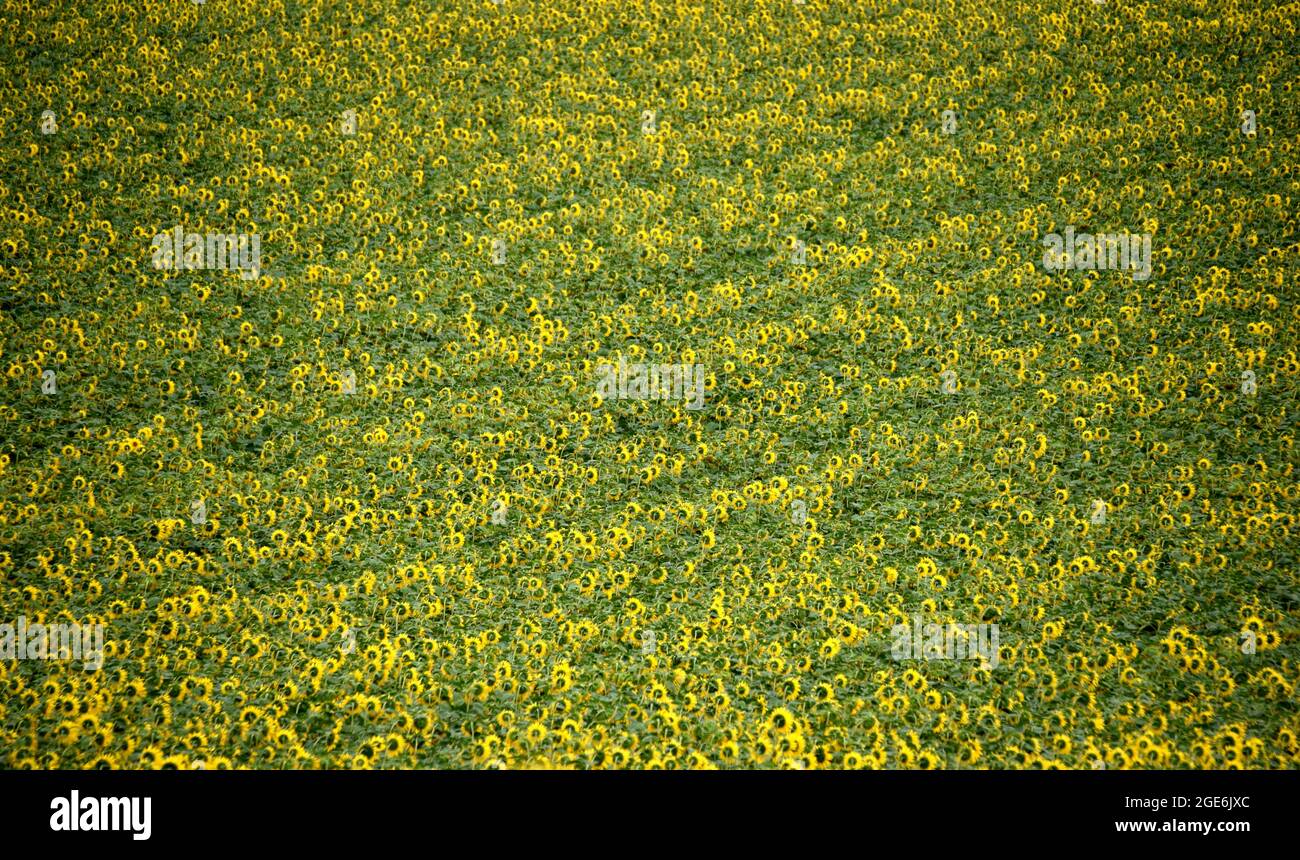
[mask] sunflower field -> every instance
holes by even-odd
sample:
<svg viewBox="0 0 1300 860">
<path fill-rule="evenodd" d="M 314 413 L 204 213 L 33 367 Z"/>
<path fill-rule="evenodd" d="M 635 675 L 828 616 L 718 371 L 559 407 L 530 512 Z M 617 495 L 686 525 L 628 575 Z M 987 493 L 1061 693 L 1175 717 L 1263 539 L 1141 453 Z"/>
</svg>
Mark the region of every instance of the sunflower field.
<svg viewBox="0 0 1300 860">
<path fill-rule="evenodd" d="M 1244 0 L 706 0 L 137 0 L 0 0 L 0 768 L 14 769 L 689 768 L 1295 769 L 1300 763 L 1300 455 L 1295 449 L 1300 401 L 1300 4 Z M 68 628 L 88 634 L 79 660 L 49 637 Z M 1119 236 L 1128 266 L 1107 255 L 1102 235 Z"/>
</svg>

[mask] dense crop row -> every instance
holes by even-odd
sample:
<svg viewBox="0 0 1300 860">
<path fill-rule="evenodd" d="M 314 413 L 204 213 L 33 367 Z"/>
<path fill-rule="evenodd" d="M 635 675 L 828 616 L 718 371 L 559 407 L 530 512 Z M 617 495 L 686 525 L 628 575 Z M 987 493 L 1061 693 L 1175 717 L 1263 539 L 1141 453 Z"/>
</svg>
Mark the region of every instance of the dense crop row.
<svg viewBox="0 0 1300 860">
<path fill-rule="evenodd" d="M 1296 436 L 1300 267 L 1300 106 L 1295 3 L 735 0 L 701 3 L 350 0 L 6 2 L 0 9 L 0 607 L 12 638 L 0 664 L 0 765 L 7 767 L 1295 767 L 1300 759 Z M 1047 236 L 1149 236 L 1149 277 L 1106 266 L 1053 267 Z M 15 652 L 18 622 L 103 630 L 102 666 Z M 927 652 L 931 624 L 997 638 L 996 651 Z M 210 235 L 244 241 L 229 270 L 208 249 Z"/>
</svg>

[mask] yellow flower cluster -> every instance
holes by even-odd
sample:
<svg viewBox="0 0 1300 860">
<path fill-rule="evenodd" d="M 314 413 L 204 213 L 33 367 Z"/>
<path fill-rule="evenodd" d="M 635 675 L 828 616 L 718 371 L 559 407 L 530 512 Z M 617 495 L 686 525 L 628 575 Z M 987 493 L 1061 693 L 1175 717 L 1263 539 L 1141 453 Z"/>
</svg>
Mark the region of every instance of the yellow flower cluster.
<svg viewBox="0 0 1300 860">
<path fill-rule="evenodd" d="M 6 55 L 0 145 L 0 766 L 15 768 L 1200 768 L 1300 766 L 1296 416 L 1300 391 L 1300 102 L 1295 16 L 1268 2 L 1181 5 L 725 0 L 715 3 L 503 0 L 412 5 L 389 1 L 16 3 L 0 8 Z M 1066 232 L 1150 236 L 1150 272 L 1044 266 L 1044 236 Z M 154 268 L 150 240 L 175 232 L 258 239 L 258 260 Z M 34 625 L 103 628 L 102 667 L 27 651 Z M 601 366 L 702 369 L 700 399 L 599 380 Z M 966 628 L 998 643 L 982 660 L 951 657 Z"/>
</svg>

